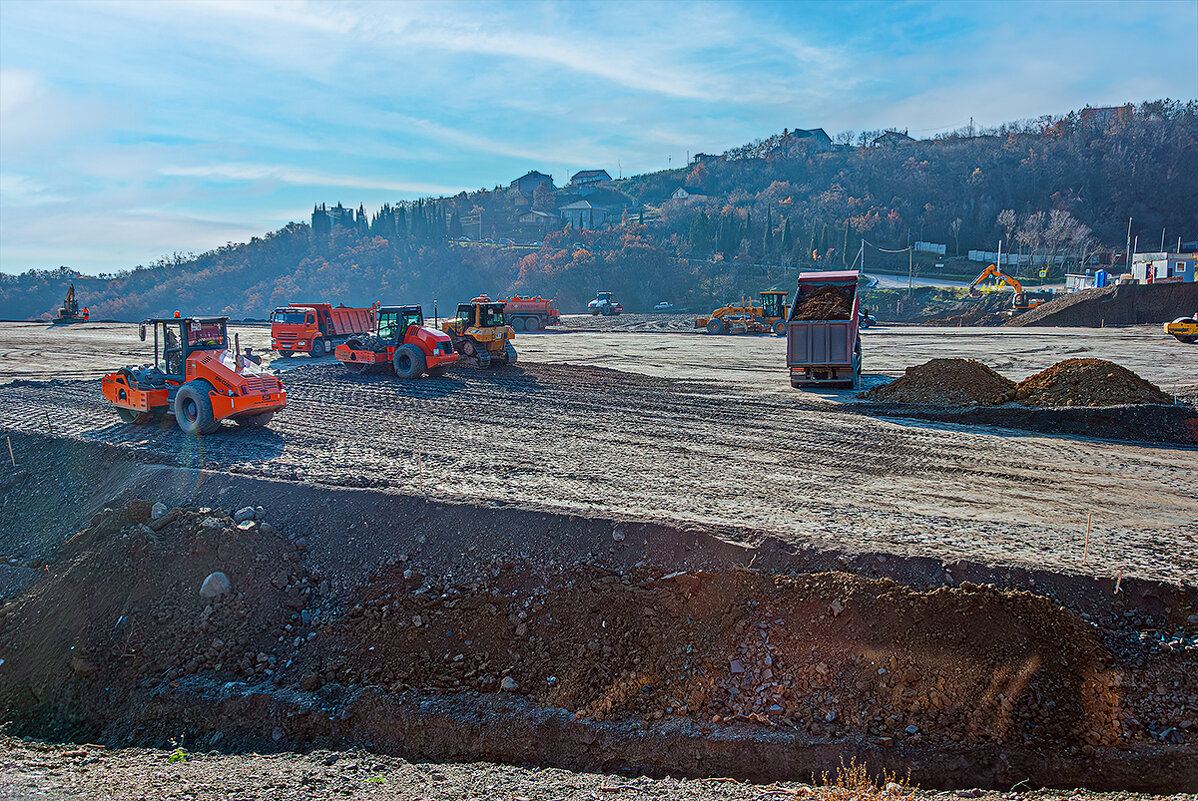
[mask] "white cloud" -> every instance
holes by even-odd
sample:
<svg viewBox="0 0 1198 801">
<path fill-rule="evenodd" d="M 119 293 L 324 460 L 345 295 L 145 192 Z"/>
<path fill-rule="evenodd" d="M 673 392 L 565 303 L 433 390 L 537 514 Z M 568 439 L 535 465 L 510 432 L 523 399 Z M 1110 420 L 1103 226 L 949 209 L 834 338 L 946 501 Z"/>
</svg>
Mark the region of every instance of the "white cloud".
<svg viewBox="0 0 1198 801">
<path fill-rule="evenodd" d="M 280 165 L 269 165 L 242 163 L 223 163 L 198 166 L 164 166 L 158 170 L 159 174 L 166 176 L 202 178 L 236 182 L 275 182 L 315 188 L 322 187 L 384 190 L 401 194 L 440 195 L 458 193 L 462 188 L 448 185 L 391 180 L 354 174 L 338 175 Z"/>
</svg>

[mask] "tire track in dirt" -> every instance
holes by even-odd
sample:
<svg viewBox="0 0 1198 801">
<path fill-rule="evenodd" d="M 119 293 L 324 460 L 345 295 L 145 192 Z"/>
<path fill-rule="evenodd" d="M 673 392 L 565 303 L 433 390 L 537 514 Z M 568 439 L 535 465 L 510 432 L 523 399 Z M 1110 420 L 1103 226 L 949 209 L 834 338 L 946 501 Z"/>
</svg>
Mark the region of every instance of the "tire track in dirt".
<svg viewBox="0 0 1198 801">
<path fill-rule="evenodd" d="M 1173 579 L 1198 572 L 1192 533 L 1198 514 L 1198 474 L 1192 452 L 1083 440 L 977 432 L 955 425 L 879 419 L 841 412 L 825 401 L 741 393 L 730 385 L 651 377 L 586 367 L 528 364 L 502 373 L 460 370 L 443 379 L 402 382 L 387 376 L 350 376 L 335 365 L 314 364 L 290 369 L 284 377 L 290 404 L 266 432 L 224 427 L 218 435 L 191 441 L 173 428 L 135 428 L 122 425 L 100 397 L 98 382 L 14 383 L 0 388 L 0 428 L 57 433 L 134 448 L 178 464 L 335 485 L 381 487 L 448 498 L 521 503 L 577 514 L 611 514 L 746 527 L 821 547 L 876 549 L 954 559 L 983 560 Z M 1090 509 L 1098 523 L 1085 569 L 1079 564 L 1081 539 Z"/>
</svg>

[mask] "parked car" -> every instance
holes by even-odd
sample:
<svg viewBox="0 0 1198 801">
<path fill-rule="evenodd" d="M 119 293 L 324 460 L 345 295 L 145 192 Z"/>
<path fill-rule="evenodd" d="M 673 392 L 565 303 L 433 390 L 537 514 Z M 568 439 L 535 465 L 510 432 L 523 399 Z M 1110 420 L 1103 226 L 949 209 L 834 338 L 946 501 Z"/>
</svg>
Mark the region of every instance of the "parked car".
<svg viewBox="0 0 1198 801">
<path fill-rule="evenodd" d="M 669 311 L 675 309 L 673 304 L 663 300 L 655 305 L 652 310 L 659 311 Z"/>
</svg>

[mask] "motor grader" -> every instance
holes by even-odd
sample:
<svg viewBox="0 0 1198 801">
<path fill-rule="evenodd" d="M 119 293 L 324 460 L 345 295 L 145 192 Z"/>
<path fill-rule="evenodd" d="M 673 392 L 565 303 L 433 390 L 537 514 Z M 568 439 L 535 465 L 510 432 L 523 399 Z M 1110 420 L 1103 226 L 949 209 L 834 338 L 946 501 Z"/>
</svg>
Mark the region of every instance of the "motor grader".
<svg viewBox="0 0 1198 801">
<path fill-rule="evenodd" d="M 126 366 L 102 378 L 102 393 L 125 423 L 143 425 L 159 421 L 172 414 L 180 429 L 190 435 L 212 434 L 219 429 L 222 420 L 229 419 L 244 427 L 261 427 L 267 425 L 276 413 L 286 407 L 286 395 L 280 380 L 259 366 L 259 359 L 248 348 L 243 352 L 236 336 L 233 349 L 229 347 L 226 317 L 204 318 L 181 317 L 177 311 L 173 318 L 153 318 L 142 321 L 139 331 L 141 340 L 146 341 L 148 327 L 152 328 L 154 341 L 154 365 Z"/>
<path fill-rule="evenodd" d="M 739 305 L 729 305 L 714 310 L 709 317 L 695 317 L 695 329 L 705 329 L 710 334 L 772 333 L 780 337 L 786 335 L 786 320 L 789 308 L 787 304 L 788 292 L 774 289 L 760 292 L 760 305 L 755 305 L 748 299 L 742 298 Z"/>
<path fill-rule="evenodd" d="M 456 316 L 442 323 L 442 330 L 449 335 L 453 343 L 453 349 L 462 356 L 464 361 L 472 366 L 482 368 L 515 364 L 517 360 L 517 352 L 511 341 L 515 338 L 514 329 L 506 324 L 503 302 L 494 302 L 486 295 L 482 295 L 458 306 Z"/>
</svg>

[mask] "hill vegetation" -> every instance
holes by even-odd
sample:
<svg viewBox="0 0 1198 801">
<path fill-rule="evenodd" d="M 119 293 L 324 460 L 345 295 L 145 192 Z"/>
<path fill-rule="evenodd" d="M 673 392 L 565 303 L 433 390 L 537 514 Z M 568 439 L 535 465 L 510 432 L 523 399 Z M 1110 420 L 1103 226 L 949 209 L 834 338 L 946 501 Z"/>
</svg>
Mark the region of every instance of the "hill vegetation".
<svg viewBox="0 0 1198 801">
<path fill-rule="evenodd" d="M 871 146 L 872 134 L 845 132 L 828 150 L 785 131 L 688 167 L 614 181 L 598 191 L 610 217 L 599 230 L 530 228 L 519 220 L 533 209 L 550 213 L 585 194 L 542 185 L 528 196 L 506 187 L 384 206 L 376 212 L 344 210 L 333 225 L 294 223 L 260 238 L 197 255 L 179 254 L 111 276 L 86 277 L 64 268 L 0 276 L 0 318 L 33 319 L 52 314 L 71 280 L 95 319 L 132 319 L 176 309 L 262 318 L 276 305 L 303 299 L 329 299 L 350 304 L 384 301 L 452 304 L 478 293 L 528 292 L 557 297 L 564 311 L 579 311 L 597 288 L 612 289 L 630 311 L 644 310 L 662 298 L 699 309 L 774 285 L 790 285 L 794 268 L 825 269 L 851 264 L 860 244 L 898 250 L 919 239 L 946 243 L 949 258 L 972 248 L 993 250 L 1001 238 L 1005 248 L 1049 261 L 1053 275 L 1091 260 L 1098 252 L 1122 248 L 1131 216 L 1134 234 L 1155 244 L 1163 231 L 1192 241 L 1198 230 L 1198 105 L 1165 100 L 1096 113 L 1094 109 L 982 131 L 959 131 L 931 140 Z M 457 241 L 463 235 L 497 240 L 496 244 Z M 680 201 L 671 197 L 682 186 L 693 196 Z"/>
</svg>

